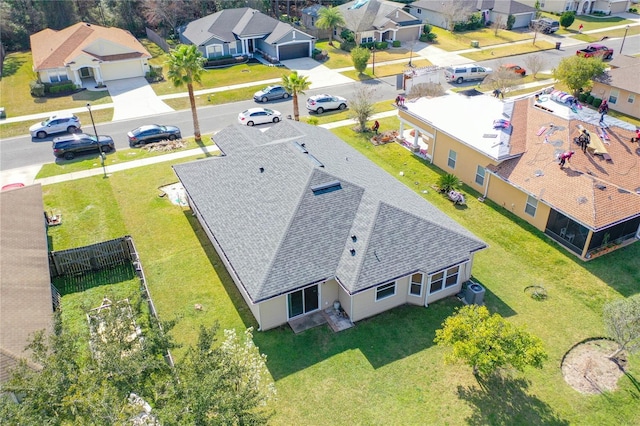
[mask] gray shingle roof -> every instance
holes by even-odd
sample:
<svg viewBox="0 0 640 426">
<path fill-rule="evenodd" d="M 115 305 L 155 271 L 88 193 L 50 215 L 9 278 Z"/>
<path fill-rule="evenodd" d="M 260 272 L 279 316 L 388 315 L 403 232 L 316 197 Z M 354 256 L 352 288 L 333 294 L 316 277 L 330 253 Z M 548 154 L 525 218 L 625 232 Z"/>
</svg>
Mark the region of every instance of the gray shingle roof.
<svg viewBox="0 0 640 426">
<path fill-rule="evenodd" d="M 338 6 L 343 16 L 346 23 L 345 27 L 355 32 L 361 32 L 380 28 L 391 22 L 401 25 L 419 24 L 420 22 L 413 16 L 402 10 L 404 4 L 383 0 L 370 0 L 360 7 L 354 8 L 355 5 L 361 2 L 361 0 L 355 0 Z"/>
<path fill-rule="evenodd" d="M 418 195 L 325 129 L 286 119 L 264 132 L 238 125 L 229 126 L 213 137 L 226 156 L 177 165 L 174 169 L 206 227 L 210 230 L 252 300 L 258 302 L 319 281 L 337 278 L 351 294 L 415 271 L 433 272 L 469 258 L 471 252 L 485 248 L 486 244 Z M 339 189 L 316 194 L 311 188 L 336 181 L 340 182 Z"/>
<path fill-rule="evenodd" d="M 291 25 L 281 22 L 254 9 L 246 8 L 226 9 L 204 17 L 191 22 L 185 26 L 181 35 L 195 45 L 202 45 L 212 38 L 227 42 L 232 42 L 237 40 L 241 37 L 256 37 L 267 36 L 277 29 L 279 39 L 285 34 L 294 29 Z"/>
</svg>

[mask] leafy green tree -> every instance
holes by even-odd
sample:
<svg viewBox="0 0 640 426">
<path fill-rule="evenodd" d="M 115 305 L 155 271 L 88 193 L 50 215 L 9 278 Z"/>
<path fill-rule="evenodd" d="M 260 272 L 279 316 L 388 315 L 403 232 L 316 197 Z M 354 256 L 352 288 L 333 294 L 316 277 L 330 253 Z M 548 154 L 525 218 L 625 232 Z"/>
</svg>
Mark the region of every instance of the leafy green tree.
<svg viewBox="0 0 640 426">
<path fill-rule="evenodd" d="M 311 83 L 308 79 L 308 77 L 299 75 L 297 71 L 293 71 L 288 75 L 283 75 L 282 80 L 282 84 L 285 89 L 291 94 L 293 99 L 294 119 L 299 122 L 299 107 L 298 94 L 305 94 L 305 90 L 306 90 L 310 87 Z"/>
<path fill-rule="evenodd" d="M 201 135 L 197 113 L 193 87 L 193 83 L 200 83 L 202 74 L 204 70 L 205 59 L 202 54 L 195 45 L 179 45 L 177 48 L 170 51 L 169 58 L 166 63 L 168 67 L 167 77 L 176 87 L 187 86 L 191 108 L 194 127 L 194 135 L 197 142 L 201 142 Z"/>
<path fill-rule="evenodd" d="M 333 7 L 323 7 L 318 12 L 319 17 L 315 24 L 317 28 L 322 29 L 330 29 L 329 38 L 329 45 L 333 46 L 333 40 L 332 42 L 333 32 L 334 28 L 338 26 L 345 26 L 345 20 L 339 8 Z"/>
<path fill-rule="evenodd" d="M 374 104 L 372 100 L 373 99 L 374 89 L 361 85 L 355 90 L 353 98 L 349 100 L 350 106 L 350 117 L 354 119 L 359 123 L 359 132 L 365 132 L 367 129 L 367 122 L 372 114 L 374 113 Z"/>
<path fill-rule="evenodd" d="M 606 329 L 610 337 L 618 343 L 618 347 L 616 351 L 608 357 L 615 359 L 621 352 L 626 350 L 631 353 L 637 352 L 640 348 L 640 295 L 635 295 L 627 298 L 614 301 L 606 304 L 603 309 L 603 318 Z"/>
<path fill-rule="evenodd" d="M 450 346 L 454 349 L 444 357 L 447 362 L 461 360 L 473 368 L 474 374 L 482 376 L 489 376 L 499 368 L 509 366 L 521 371 L 527 366 L 541 368 L 544 360 L 548 359 L 540 339 L 517 327 L 498 314 L 491 315 L 485 306 L 468 305 L 458 309 L 455 314 L 447 318 L 442 325 L 441 329 L 437 330 L 434 342 L 441 346 Z"/>
<path fill-rule="evenodd" d="M 260 354 L 253 342 L 251 329 L 246 330 L 244 338 L 240 339 L 234 330 L 224 330 L 224 341 L 220 344 L 216 344 L 217 326 L 209 328 L 201 327 L 197 344 L 189 350 L 177 368 L 180 380 L 177 384 L 175 398 L 160 412 L 161 418 L 169 424 L 224 425 L 253 425 L 266 424 L 272 413 L 268 406 L 269 401 L 275 396 L 275 388 L 266 368 L 266 356 Z"/>
<path fill-rule="evenodd" d="M 539 0 L 536 0 L 536 1 L 534 5 L 535 11 L 535 19 L 539 19 L 540 18 L 542 14 L 541 5 Z"/>
<path fill-rule="evenodd" d="M 553 71 L 553 75 L 555 79 L 562 82 L 573 91 L 576 97 L 580 89 L 584 88 L 594 78 L 604 73 L 606 66 L 600 58 L 585 58 L 577 56 L 571 56 L 562 59 L 558 65 Z"/>
<path fill-rule="evenodd" d="M 512 30 L 514 24 L 516 19 L 514 15 L 508 15 L 506 25 L 507 30 Z"/>
<path fill-rule="evenodd" d="M 575 19 L 575 12 L 573 11 L 567 11 L 563 12 L 559 20 L 560 25 L 566 29 L 573 24 L 573 23 Z"/>
<path fill-rule="evenodd" d="M 365 71 L 368 62 L 371 55 L 370 51 L 363 47 L 359 46 L 351 50 L 350 55 L 351 53 L 351 58 L 353 62 L 354 67 L 361 75 Z"/>
</svg>

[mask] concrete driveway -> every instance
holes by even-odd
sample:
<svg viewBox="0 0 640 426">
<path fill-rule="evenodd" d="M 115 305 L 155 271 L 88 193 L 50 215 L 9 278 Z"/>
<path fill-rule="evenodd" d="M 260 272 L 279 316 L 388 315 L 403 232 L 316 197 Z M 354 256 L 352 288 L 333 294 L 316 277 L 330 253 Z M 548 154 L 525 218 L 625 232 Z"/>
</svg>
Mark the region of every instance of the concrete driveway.
<svg viewBox="0 0 640 426">
<path fill-rule="evenodd" d="M 289 69 L 298 71 L 299 75 L 307 76 L 311 83 L 310 88 L 315 89 L 349 83 L 353 83 L 353 80 L 329 68 L 310 58 L 298 58 L 296 59 L 286 60 L 280 61 Z"/>
<path fill-rule="evenodd" d="M 105 81 L 105 83 L 113 102 L 114 108 L 114 112 L 113 121 L 125 119 L 155 115 L 161 113 L 172 112 L 174 110 L 162 101 L 155 93 L 144 77 L 138 77 L 134 78 Z"/>
</svg>

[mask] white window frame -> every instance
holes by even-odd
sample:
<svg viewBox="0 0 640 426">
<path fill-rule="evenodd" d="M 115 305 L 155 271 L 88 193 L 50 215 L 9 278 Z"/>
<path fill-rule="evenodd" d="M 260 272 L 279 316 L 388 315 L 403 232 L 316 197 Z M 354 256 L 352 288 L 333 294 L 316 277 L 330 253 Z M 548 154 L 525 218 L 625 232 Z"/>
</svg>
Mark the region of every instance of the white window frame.
<svg viewBox="0 0 640 426">
<path fill-rule="evenodd" d="M 409 286 L 408 291 L 410 296 L 421 297 L 422 295 L 423 290 L 424 286 L 424 274 L 420 273 L 414 273 L 416 274 L 412 274 L 409 278 Z M 419 285 L 419 292 L 416 294 L 412 292 L 412 287 L 415 285 Z M 418 283 L 413 281 L 414 276 L 416 276 L 419 275 L 420 277 L 420 282 Z"/>
<path fill-rule="evenodd" d="M 375 298 L 376 302 L 381 301 L 387 299 L 396 295 L 396 281 L 392 281 L 376 287 L 376 294 Z M 381 297 L 379 292 L 386 291 L 390 288 L 394 289 L 393 290 L 393 293 Z"/>
<path fill-rule="evenodd" d="M 53 69 L 47 71 L 50 83 L 54 83 L 68 81 L 70 81 L 66 69 L 64 70 L 57 69 Z"/>
<path fill-rule="evenodd" d="M 450 169 L 455 169 L 457 158 L 457 154 L 455 151 L 451 150 L 449 150 L 449 152 L 447 162 L 448 167 L 452 168 Z"/>
<path fill-rule="evenodd" d="M 479 165 L 477 167 L 475 179 L 475 183 L 482 187 L 484 186 L 484 182 L 486 173 L 486 169 Z"/>
<path fill-rule="evenodd" d="M 428 283 L 429 295 L 432 295 L 449 288 L 458 285 L 460 280 L 460 272 L 461 264 L 458 264 L 449 268 L 439 271 L 429 276 Z M 441 282 L 441 287 L 437 290 L 433 290 L 432 287 L 435 282 Z M 454 282 L 449 282 L 452 276 L 456 277 Z M 439 275 L 442 275 L 435 280 L 433 278 Z"/>
<path fill-rule="evenodd" d="M 417 13 L 417 14 L 421 14 L 421 9 L 419 8 L 416 9 Z"/>
<path fill-rule="evenodd" d="M 209 59 L 215 58 L 217 57 L 224 56 L 224 46 L 221 44 L 214 44 L 210 45 L 206 45 L 206 58 Z M 219 48 L 220 53 L 218 56 L 216 53 L 218 50 Z"/>
<path fill-rule="evenodd" d="M 229 43 L 229 54 L 232 55 L 237 55 L 238 53 L 238 44 L 235 40 L 234 42 Z"/>
<path fill-rule="evenodd" d="M 608 102 L 611 104 L 616 104 L 620 94 L 619 90 L 617 89 L 612 88 L 610 91 L 608 99 Z"/>
<path fill-rule="evenodd" d="M 538 200 L 533 197 L 529 194 L 528 196 L 524 211 L 529 215 L 533 217 L 535 217 L 537 210 L 538 204 Z"/>
<path fill-rule="evenodd" d="M 633 104 L 635 101 L 635 94 L 633 93 L 629 93 L 629 95 L 627 101 L 628 103 Z"/>
</svg>

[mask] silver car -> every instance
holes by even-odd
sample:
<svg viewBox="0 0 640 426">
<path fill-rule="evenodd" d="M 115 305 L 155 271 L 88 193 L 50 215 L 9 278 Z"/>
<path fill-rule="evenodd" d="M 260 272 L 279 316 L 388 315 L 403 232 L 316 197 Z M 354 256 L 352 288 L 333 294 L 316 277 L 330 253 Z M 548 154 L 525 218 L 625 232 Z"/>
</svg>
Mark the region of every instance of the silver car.
<svg viewBox="0 0 640 426">
<path fill-rule="evenodd" d="M 255 101 L 265 103 L 272 100 L 281 99 L 287 99 L 290 95 L 284 87 L 280 85 L 271 85 L 255 93 L 253 97 Z"/>
<path fill-rule="evenodd" d="M 74 133 L 80 130 L 81 124 L 79 119 L 76 115 L 67 113 L 63 113 L 54 115 L 42 122 L 32 125 L 29 129 L 31 136 L 40 139 L 46 138 L 49 135 L 63 132 Z"/>
</svg>

